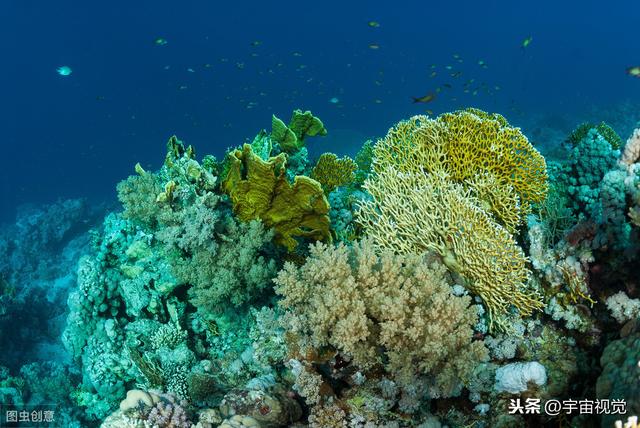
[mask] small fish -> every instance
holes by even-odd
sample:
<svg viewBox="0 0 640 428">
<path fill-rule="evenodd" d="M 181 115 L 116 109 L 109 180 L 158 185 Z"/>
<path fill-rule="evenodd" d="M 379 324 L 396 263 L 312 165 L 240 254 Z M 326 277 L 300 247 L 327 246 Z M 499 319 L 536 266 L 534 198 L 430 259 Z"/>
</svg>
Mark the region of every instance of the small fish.
<svg viewBox="0 0 640 428">
<path fill-rule="evenodd" d="M 433 64 L 431 65 L 431 69 L 433 69 L 437 68 L 437 65 Z"/>
<path fill-rule="evenodd" d="M 443 84 L 442 86 L 448 89 L 451 89 L 452 87 L 452 85 L 447 83 Z"/>
<path fill-rule="evenodd" d="M 453 54 L 452 57 L 457 60 L 458 59 L 460 59 L 461 58 L 459 54 Z"/>
<path fill-rule="evenodd" d="M 488 67 L 485 61 L 481 60 L 479 60 L 478 63 L 479 66 L 483 68 L 487 68 Z"/>
<path fill-rule="evenodd" d="M 258 40 L 254 40 L 256 41 L 252 41 L 251 44 L 252 47 L 256 47 L 262 45 L 262 41 Z"/>
<path fill-rule="evenodd" d="M 634 66 L 626 69 L 626 74 L 631 75 L 629 76 L 640 78 L 640 66 Z"/>
<path fill-rule="evenodd" d="M 333 97 L 329 99 L 329 103 L 334 104 L 338 104 L 340 101 L 337 97 Z"/>
<path fill-rule="evenodd" d="M 437 96 L 433 93 L 430 93 L 421 97 L 412 97 L 413 101 L 413 103 L 428 103 L 433 101 L 436 97 Z"/>
<path fill-rule="evenodd" d="M 376 104 L 381 104 L 382 102 L 383 101 L 379 99 L 375 99 L 374 102 Z"/>
<path fill-rule="evenodd" d="M 168 42 L 166 39 L 159 37 L 154 40 L 154 44 L 157 46 L 164 46 L 168 44 Z"/>
<path fill-rule="evenodd" d="M 452 70 L 454 68 L 450 65 L 447 65 L 445 68 L 448 70 Z"/>
<path fill-rule="evenodd" d="M 472 94 L 474 96 L 476 96 L 478 94 L 478 90 L 477 89 L 473 91 Z"/>
<path fill-rule="evenodd" d="M 431 79 L 432 78 L 436 77 L 437 73 L 436 71 L 432 71 L 430 75 Z"/>
<path fill-rule="evenodd" d="M 435 91 L 436 93 L 440 93 L 442 89 L 441 87 L 437 87 Z"/>
<path fill-rule="evenodd" d="M 243 62 L 237 62 L 236 64 L 236 68 L 240 69 L 244 69 L 245 65 Z"/>
<path fill-rule="evenodd" d="M 302 55 L 301 53 L 296 51 L 297 52 L 293 52 L 292 55 L 292 56 L 297 57 L 301 57 Z"/>
<path fill-rule="evenodd" d="M 72 70 L 70 67 L 65 65 L 66 66 L 61 66 L 55 70 L 60 75 L 65 77 L 71 75 L 73 71 Z"/>
<path fill-rule="evenodd" d="M 461 71 L 455 71 L 457 72 L 453 72 L 449 75 L 451 75 L 451 77 L 455 78 L 459 77 L 462 73 Z"/>
<path fill-rule="evenodd" d="M 526 49 L 531 43 L 533 39 L 532 36 L 530 36 L 523 40 L 523 41 L 521 45 L 521 49 Z"/>
<path fill-rule="evenodd" d="M 432 110 L 428 109 L 424 111 L 426 112 L 426 113 L 431 116 L 435 114 L 434 113 Z"/>
<path fill-rule="evenodd" d="M 379 28 L 380 26 L 379 22 L 375 21 L 369 21 L 368 24 L 369 27 L 374 28 Z"/>
<path fill-rule="evenodd" d="M 380 48 L 380 45 L 379 45 L 375 43 L 372 43 L 368 45 L 369 48 L 373 50 L 376 50 Z"/>
<path fill-rule="evenodd" d="M 213 66 L 209 63 L 207 63 L 202 66 L 205 68 L 210 68 Z"/>
<path fill-rule="evenodd" d="M 195 70 L 191 68 L 187 68 L 187 71 L 191 73 L 195 73 Z"/>
</svg>

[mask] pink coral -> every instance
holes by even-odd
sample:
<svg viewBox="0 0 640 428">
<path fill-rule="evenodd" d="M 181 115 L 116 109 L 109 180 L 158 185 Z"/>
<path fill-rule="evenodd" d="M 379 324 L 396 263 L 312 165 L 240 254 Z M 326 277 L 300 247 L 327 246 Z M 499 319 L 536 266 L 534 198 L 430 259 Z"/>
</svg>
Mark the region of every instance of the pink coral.
<svg viewBox="0 0 640 428">
<path fill-rule="evenodd" d="M 186 401 L 177 402 L 176 398 L 168 394 L 163 394 L 164 399 L 156 403 L 154 407 L 150 411 L 147 417 L 147 421 L 151 426 L 165 428 L 189 428 L 193 426 L 193 424 L 190 420 L 185 409 L 188 405 Z"/>
</svg>

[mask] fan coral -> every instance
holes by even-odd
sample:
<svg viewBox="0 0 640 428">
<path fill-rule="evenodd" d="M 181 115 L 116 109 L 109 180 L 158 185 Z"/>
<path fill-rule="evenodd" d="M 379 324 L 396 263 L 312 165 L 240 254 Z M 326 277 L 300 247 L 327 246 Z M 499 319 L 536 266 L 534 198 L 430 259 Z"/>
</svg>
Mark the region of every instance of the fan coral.
<svg viewBox="0 0 640 428">
<path fill-rule="evenodd" d="M 502 189 L 493 191 L 508 197 L 488 198 L 485 203 L 493 210 L 498 199 L 510 203 L 509 215 L 505 216 L 504 208 L 494 209 L 496 217 L 513 228 L 513 220 L 509 220 L 513 212 L 520 213 L 520 219 L 529 212 L 531 203 L 542 202 L 547 194 L 547 177 L 545 160 L 521 132 L 519 128 L 510 127 L 504 117 L 474 109 L 442 114 L 436 120 L 423 116 L 415 116 L 406 121 L 402 121 L 389 131 L 386 137 L 374 146 L 374 171 L 377 172 L 390 166 L 405 171 L 433 173 L 439 171 L 446 171 L 452 180 L 467 185 L 470 180 L 480 175 Z"/>
<path fill-rule="evenodd" d="M 297 245 L 296 237 L 302 237 L 314 240 L 330 240 L 329 223 L 329 204 L 318 182 L 308 177 L 296 176 L 292 185 L 288 182 L 285 172 L 286 155 L 281 154 L 266 161 L 254 154 L 250 145 L 245 144 L 242 150 L 236 150 L 229 154 L 229 162 L 228 173 L 222 184 L 223 189 L 229 194 L 236 214 L 240 220 L 245 221 L 260 218 L 266 226 L 275 230 L 275 241 L 292 251 Z"/>
<path fill-rule="evenodd" d="M 490 320 L 494 321 L 497 315 L 505 314 L 511 305 L 515 306 L 523 316 L 543 307 L 539 294 L 527 286 L 530 273 L 526 266 L 526 257 L 509 233 L 495 222 L 480 207 L 482 203 L 460 184 L 450 181 L 444 173 L 426 175 L 422 173 L 398 173 L 390 168 L 379 172 L 374 178 L 366 181 L 364 187 L 372 196 L 374 200 L 363 202 L 358 213 L 359 222 L 378 247 L 391 249 L 402 254 L 434 251 L 442 257 L 446 267 L 464 277 L 467 287 L 482 298 L 489 311 Z"/>
<path fill-rule="evenodd" d="M 347 156 L 339 159 L 334 153 L 323 153 L 320 157 L 316 165 L 311 172 L 311 178 L 319 182 L 327 195 L 338 187 L 352 183 L 355 178 L 354 173 L 357 169 L 357 165 L 352 159 Z"/>
<path fill-rule="evenodd" d="M 429 393 L 432 397 L 452 395 L 474 367 L 475 363 L 488 357 L 483 342 L 472 341 L 473 328 L 478 316 L 469 296 L 455 297 L 445 277 L 446 269 L 437 262 L 429 262 L 424 256 L 410 255 L 396 255 L 387 250 L 377 257 L 371 241 L 365 240 L 350 248 L 342 244 L 335 247 L 319 243 L 310 246 L 310 256 L 301 268 L 288 262 L 274 281 L 277 285 L 276 292 L 284 296 L 280 304 L 291 311 L 288 315 L 288 326 L 292 335 L 299 338 L 294 346 L 303 353 L 329 345 L 343 353 L 345 357 L 364 370 L 383 365 L 402 386 L 409 387 L 419 375 L 428 375 L 432 381 Z"/>
</svg>

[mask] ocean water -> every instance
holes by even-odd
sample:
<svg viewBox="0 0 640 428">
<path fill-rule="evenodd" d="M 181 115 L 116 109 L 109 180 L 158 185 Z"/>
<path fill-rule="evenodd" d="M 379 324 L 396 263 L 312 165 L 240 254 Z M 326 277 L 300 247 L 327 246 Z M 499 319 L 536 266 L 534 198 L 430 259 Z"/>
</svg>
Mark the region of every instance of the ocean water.
<svg viewBox="0 0 640 428">
<path fill-rule="evenodd" d="M 0 5 L 2 163 L 0 193 L 0 426 L 125 426 L 163 426 L 465 427 L 610 426 L 640 413 L 640 291 L 638 287 L 640 208 L 640 117 L 640 60 L 637 1 L 532 2 L 302 2 L 122 1 L 101 2 L 5 0 Z M 322 120 L 325 136 L 302 130 L 288 121 L 297 108 Z M 274 131 L 272 115 L 281 119 L 297 143 L 290 147 Z M 391 127 L 416 115 L 425 115 L 412 128 L 384 138 Z M 43 412 L 55 419 L 10 421 L 14 412 Z M 438 140 L 445 155 L 428 160 L 420 149 Z M 345 161 L 314 169 L 321 155 L 330 151 Z M 369 283 L 356 270 L 367 256 L 373 263 Z M 269 150 L 246 146 L 263 129 Z M 448 129 L 430 141 L 415 130 Z M 272 175 L 252 177 L 253 166 L 261 163 Z M 386 277 L 385 260 L 398 272 Z M 530 414 L 520 414 L 519 404 L 532 406 Z M 561 410 L 544 407 L 555 399 Z"/>
</svg>

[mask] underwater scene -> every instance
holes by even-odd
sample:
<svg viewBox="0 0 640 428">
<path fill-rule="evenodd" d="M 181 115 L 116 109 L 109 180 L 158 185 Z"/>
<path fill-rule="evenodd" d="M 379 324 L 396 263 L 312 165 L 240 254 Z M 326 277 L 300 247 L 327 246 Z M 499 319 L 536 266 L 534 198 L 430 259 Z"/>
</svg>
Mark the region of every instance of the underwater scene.
<svg viewBox="0 0 640 428">
<path fill-rule="evenodd" d="M 343 2 L 236 2 L 144 0 L 103 2 L 2 0 L 2 60 L 0 208 L 0 427 L 129 428 L 532 428 L 638 428 L 640 412 L 640 48 L 638 37 L 639 2 L 565 1 Z"/>
</svg>

